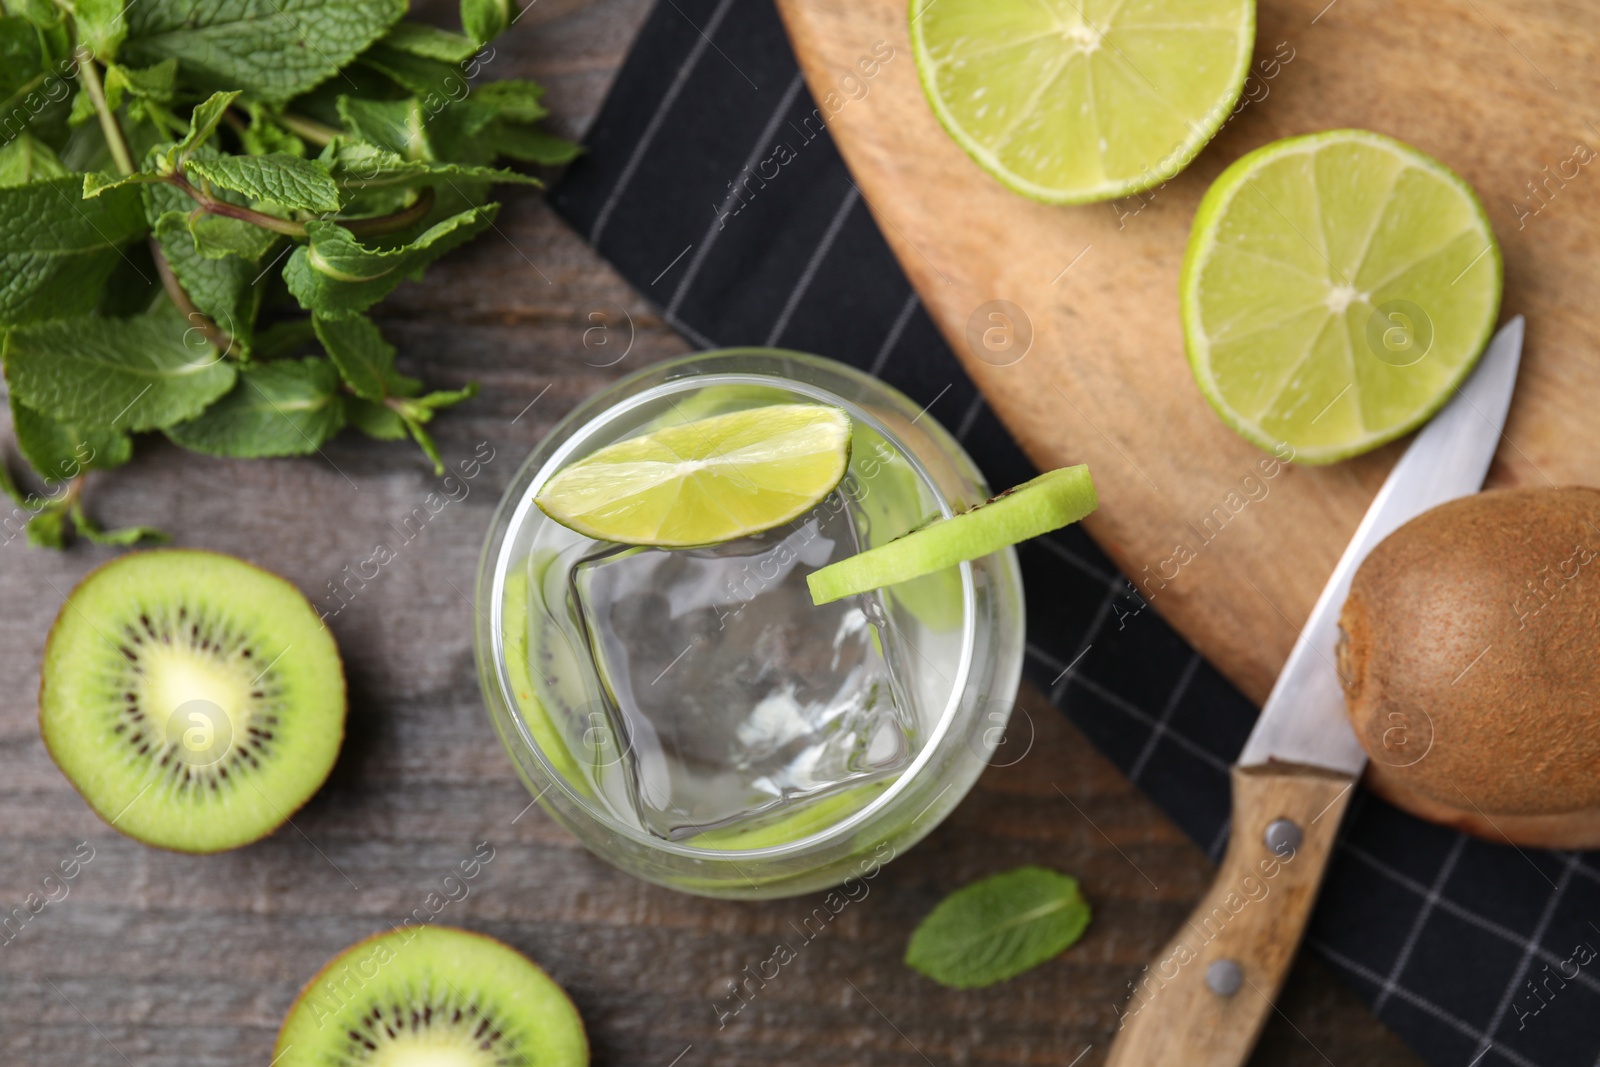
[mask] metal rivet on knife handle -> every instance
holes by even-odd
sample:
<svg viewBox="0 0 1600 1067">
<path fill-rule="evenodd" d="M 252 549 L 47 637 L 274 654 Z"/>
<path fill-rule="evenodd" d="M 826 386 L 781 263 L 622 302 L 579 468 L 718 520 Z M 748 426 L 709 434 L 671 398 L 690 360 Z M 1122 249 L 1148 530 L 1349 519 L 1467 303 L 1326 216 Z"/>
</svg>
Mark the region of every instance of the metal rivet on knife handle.
<svg viewBox="0 0 1600 1067">
<path fill-rule="evenodd" d="M 1243 972 L 1239 964 L 1231 959 L 1220 959 L 1213 962 L 1208 966 L 1205 977 L 1206 984 L 1213 993 L 1223 997 L 1231 997 L 1240 989 L 1243 981 Z"/>
<path fill-rule="evenodd" d="M 1289 819 L 1279 818 L 1270 823 L 1265 830 L 1264 837 L 1265 844 L 1275 854 L 1281 857 L 1293 854 L 1299 850 L 1303 841 L 1303 835 L 1299 826 Z"/>
</svg>

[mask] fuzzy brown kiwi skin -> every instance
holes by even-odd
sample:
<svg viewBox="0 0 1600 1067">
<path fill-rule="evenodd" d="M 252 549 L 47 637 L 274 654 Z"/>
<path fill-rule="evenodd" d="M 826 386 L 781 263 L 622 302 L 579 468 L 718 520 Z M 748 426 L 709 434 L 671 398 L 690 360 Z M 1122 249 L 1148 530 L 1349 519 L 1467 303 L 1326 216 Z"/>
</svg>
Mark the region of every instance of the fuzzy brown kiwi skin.
<svg viewBox="0 0 1600 1067">
<path fill-rule="evenodd" d="M 1600 491 L 1587 488 L 1494 490 L 1447 503 L 1411 521 L 1379 545 L 1359 568 L 1341 615 L 1340 664 L 1352 726 L 1372 759 L 1368 779 L 1379 794 L 1415 814 L 1496 840 L 1552 847 L 1585 848 L 1600 845 L 1600 608 Z M 1420 758 L 1385 748 L 1384 735 L 1398 725 L 1427 753 Z M 1528 582 L 1543 582 L 1562 569 L 1575 576 L 1553 583 L 1560 592 L 1547 602 L 1527 598 Z"/>
<path fill-rule="evenodd" d="M 282 1044 L 289 1022 L 302 1002 L 335 965 L 362 947 L 391 936 L 401 928 L 397 927 L 370 935 L 342 949 L 327 961 L 300 989 L 284 1014 L 274 1048 L 274 1061 L 286 1051 Z M 451 926 L 437 926 L 432 928 L 468 935 L 515 952 L 514 948 L 486 934 Z M 560 991 L 577 1017 L 582 1018 L 565 987 L 551 978 L 552 985 Z M 584 1063 L 589 1062 L 592 1053 L 586 1027 L 579 1027 L 584 1043 Z M 529 957 L 519 952 L 536 969 L 549 978 L 548 972 Z"/>
<path fill-rule="evenodd" d="M 283 820 L 255 837 L 220 849 L 188 849 L 146 841 L 128 834 L 116 827 L 109 816 L 98 807 L 95 802 L 81 792 L 67 775 L 59 757 L 51 747 L 43 722 L 46 679 L 41 668 L 38 703 L 38 714 L 41 739 L 52 761 L 92 811 L 112 829 L 148 847 L 185 855 L 211 855 L 248 846 L 266 838 L 282 827 L 322 789 L 338 760 L 330 765 L 329 771 L 307 795 L 306 801 L 285 812 Z M 289 586 L 304 598 L 299 589 L 282 576 L 250 561 L 225 554 L 202 549 L 172 548 L 148 550 L 137 555 L 181 553 L 185 555 L 204 554 L 242 564 Z M 125 556 L 120 555 L 92 569 L 74 587 L 48 632 L 40 662 L 46 663 L 62 621 L 66 616 L 66 607 L 78 589 L 101 571 L 121 561 Z M 337 751 L 342 750 L 348 715 L 348 686 L 342 656 L 336 654 L 339 682 L 339 700 L 341 708 Z"/>
</svg>

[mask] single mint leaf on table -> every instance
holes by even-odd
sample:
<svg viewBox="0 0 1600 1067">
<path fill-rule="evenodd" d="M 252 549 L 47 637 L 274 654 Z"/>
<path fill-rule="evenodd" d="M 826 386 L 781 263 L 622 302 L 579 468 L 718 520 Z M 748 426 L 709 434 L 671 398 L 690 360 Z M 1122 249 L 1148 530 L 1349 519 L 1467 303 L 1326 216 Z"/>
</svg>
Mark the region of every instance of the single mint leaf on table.
<svg viewBox="0 0 1600 1067">
<path fill-rule="evenodd" d="M 463 27 L 469 36 L 480 45 L 488 42 L 503 32 L 518 15 L 513 12 L 511 0 L 461 0 L 460 11 Z"/>
<path fill-rule="evenodd" d="M 13 395 L 10 399 L 13 428 L 19 452 L 32 468 L 42 477 L 67 480 L 90 468 L 109 469 L 126 463 L 132 456 L 131 438 L 123 431 L 93 426 L 71 425 L 60 422 L 24 406 Z"/>
<path fill-rule="evenodd" d="M 283 271 L 285 282 L 302 307 L 326 318 L 343 318 L 365 311 L 395 288 L 402 280 L 419 278 L 425 265 L 490 227 L 498 205 L 489 205 L 460 213 L 434 225 L 411 242 L 396 247 L 374 248 L 361 244 L 349 231 L 331 222 L 311 221 L 306 224 L 309 243 L 296 247 Z"/>
<path fill-rule="evenodd" d="M 280 105 L 339 73 L 339 69 L 388 31 L 405 14 L 406 0 L 141 0 L 127 9 L 129 35 L 120 52 L 125 60 L 150 64 L 169 58 L 179 59 L 185 82 L 203 89 L 239 89 L 266 103 Z"/>
<path fill-rule="evenodd" d="M 332 363 L 325 359 L 311 358 L 248 364 L 241 368 L 234 389 L 193 420 L 168 427 L 164 432 L 176 443 L 191 450 L 215 455 L 246 458 L 298 455 L 314 452 L 344 425 L 345 415 L 339 391 L 339 375 Z"/>
<path fill-rule="evenodd" d="M 118 49 L 127 36 L 128 29 L 125 17 L 123 0 L 73 0 L 72 7 L 79 43 L 87 46 L 95 58 L 105 64 L 114 59 Z"/>
<path fill-rule="evenodd" d="M 960 989 L 978 988 L 1009 979 L 1057 956 L 1081 937 L 1090 920 L 1090 910 L 1076 880 L 1045 868 L 1028 866 L 986 878 L 960 889 L 936 906 L 914 931 L 906 950 L 905 963 L 943 985 Z"/>
<path fill-rule="evenodd" d="M 95 306 L 102 285 L 121 258 L 121 247 L 148 232 L 137 191 L 123 188 L 89 202 L 81 201 L 82 175 L 72 175 L 0 189 L 0 328 L 85 314 Z"/>
<path fill-rule="evenodd" d="M 187 175 L 200 177 L 214 186 L 237 192 L 255 201 L 266 201 L 293 210 L 329 213 L 337 211 L 340 205 L 338 190 L 326 166 L 318 161 L 301 159 L 287 154 L 261 156 L 224 156 L 208 159 L 191 159 L 186 167 Z"/>
<path fill-rule="evenodd" d="M 101 426 L 127 432 L 165 427 L 198 414 L 234 385 L 235 371 L 174 308 L 164 302 L 150 313 L 121 320 L 88 316 L 11 330 L 6 338 L 4 356 L 6 379 L 14 395 L 27 406 L 69 425 Z"/>
<path fill-rule="evenodd" d="M 313 319 L 316 335 L 343 378 L 357 396 L 380 403 L 391 396 L 413 397 L 422 387 L 419 381 L 397 373 L 395 369 L 395 348 L 384 340 L 377 326 L 364 316 L 358 315 L 340 319 L 328 319 L 318 316 Z"/>
<path fill-rule="evenodd" d="M 261 271 L 252 262 L 235 255 L 211 257 L 198 250 L 186 215 L 171 211 L 161 217 L 154 230 L 167 262 L 195 307 L 240 344 L 242 354 L 247 356 L 262 289 L 252 284 Z"/>
<path fill-rule="evenodd" d="M 9 187 L 21 185 L 34 181 L 44 181 L 64 177 L 70 173 L 50 147 L 30 133 L 24 131 L 0 148 L 0 187 Z"/>
<path fill-rule="evenodd" d="M 415 55 L 451 63 L 459 63 L 470 58 L 478 52 L 480 46 L 468 37 L 425 24 L 405 20 L 396 24 L 383 39 L 382 43 L 393 49 Z"/>
</svg>

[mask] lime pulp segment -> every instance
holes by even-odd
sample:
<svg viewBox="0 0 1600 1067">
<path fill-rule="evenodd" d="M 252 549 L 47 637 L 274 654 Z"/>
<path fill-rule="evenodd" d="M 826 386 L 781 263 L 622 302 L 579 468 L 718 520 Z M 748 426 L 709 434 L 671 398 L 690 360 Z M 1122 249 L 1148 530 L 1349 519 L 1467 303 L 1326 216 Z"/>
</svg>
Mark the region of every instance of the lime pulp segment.
<svg viewBox="0 0 1600 1067">
<path fill-rule="evenodd" d="M 1094 510 L 1099 500 L 1087 466 L 1080 465 L 1047 472 L 978 506 L 951 517 L 938 519 L 893 541 L 829 565 L 806 576 L 813 602 L 818 605 L 922 576 L 981 557 L 1080 520 Z"/>
<path fill-rule="evenodd" d="M 1501 254 L 1482 206 L 1469 186 L 1438 161 L 1392 138 L 1362 130 L 1338 130 L 1274 142 L 1240 159 L 1219 177 L 1200 205 L 1182 268 L 1180 297 L 1187 353 L 1199 388 L 1227 424 L 1252 443 L 1307 464 L 1328 463 L 1370 450 L 1417 427 L 1437 410 L 1469 372 L 1487 342 L 1498 314 L 1502 280 Z"/>
<path fill-rule="evenodd" d="M 535 503 L 553 520 L 595 539 L 631 545 L 686 547 L 719 543 L 780 526 L 810 511 L 838 486 L 849 467 L 851 419 L 841 409 L 817 404 L 782 404 L 747 409 L 672 425 L 610 445 L 554 474 L 535 496 Z"/>
<path fill-rule="evenodd" d="M 1117 198 L 1154 186 L 1178 173 L 1223 126 L 1240 94 L 1250 66 L 1255 34 L 1255 0 L 910 0 L 910 31 L 914 57 L 929 104 L 952 137 L 975 161 L 1016 192 L 1049 203 L 1080 203 Z"/>
</svg>

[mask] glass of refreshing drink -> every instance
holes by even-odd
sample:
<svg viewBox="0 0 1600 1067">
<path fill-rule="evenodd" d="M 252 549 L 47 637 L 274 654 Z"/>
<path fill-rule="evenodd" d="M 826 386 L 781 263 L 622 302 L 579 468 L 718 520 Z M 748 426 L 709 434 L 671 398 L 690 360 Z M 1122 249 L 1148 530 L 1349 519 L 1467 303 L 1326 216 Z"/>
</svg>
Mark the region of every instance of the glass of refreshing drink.
<svg viewBox="0 0 1600 1067">
<path fill-rule="evenodd" d="M 1015 553 L 1008 547 L 907 580 L 815 604 L 807 576 L 982 503 L 990 493 L 970 459 L 934 419 L 884 383 L 830 360 L 778 350 L 744 349 L 705 353 L 655 366 L 616 384 L 566 417 L 526 461 L 501 502 L 483 553 L 478 584 L 477 652 L 483 691 L 498 733 L 539 804 L 599 856 L 644 879 L 707 896 L 757 898 L 803 893 L 867 874 L 930 832 L 967 792 L 999 742 L 1017 690 L 1023 650 L 1023 600 Z"/>
</svg>

